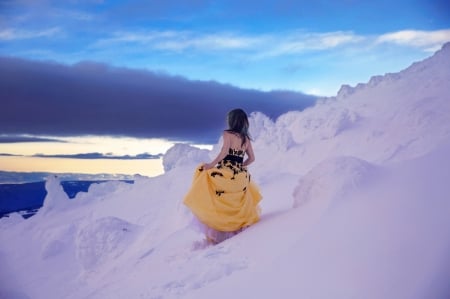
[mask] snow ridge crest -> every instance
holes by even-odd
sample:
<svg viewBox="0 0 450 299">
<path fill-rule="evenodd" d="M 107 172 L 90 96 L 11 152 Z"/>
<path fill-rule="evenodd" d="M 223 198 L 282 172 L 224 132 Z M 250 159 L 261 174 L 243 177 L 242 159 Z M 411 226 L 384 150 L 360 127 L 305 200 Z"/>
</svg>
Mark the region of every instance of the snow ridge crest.
<svg viewBox="0 0 450 299">
<path fill-rule="evenodd" d="M 450 65 L 450 42 L 448 42 L 443 45 L 441 49 L 436 52 L 430 57 L 424 60 L 414 63 L 407 68 L 399 72 L 395 73 L 387 73 L 384 75 L 380 75 L 372 76 L 368 82 L 369 83 L 359 83 L 354 87 L 347 84 L 343 84 L 339 90 L 336 97 L 338 99 L 342 99 L 347 97 L 355 93 L 368 88 L 373 88 L 381 84 L 387 84 L 385 83 L 401 80 L 408 76 L 418 72 L 429 72 L 429 76 L 433 76 L 433 72 L 432 69 L 437 68 L 443 68 L 444 65 Z"/>
</svg>

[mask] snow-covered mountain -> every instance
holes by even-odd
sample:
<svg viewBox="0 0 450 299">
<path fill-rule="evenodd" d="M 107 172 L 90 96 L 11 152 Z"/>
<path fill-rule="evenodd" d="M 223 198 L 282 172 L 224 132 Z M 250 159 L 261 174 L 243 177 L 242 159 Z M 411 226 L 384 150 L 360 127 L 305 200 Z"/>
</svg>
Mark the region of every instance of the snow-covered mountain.
<svg viewBox="0 0 450 299">
<path fill-rule="evenodd" d="M 175 145 L 164 157 L 165 175 L 153 178 L 139 178 L 134 185 L 117 182 L 92 185 L 87 193 L 79 193 L 73 201 L 68 199 L 56 178 L 47 180 L 48 193 L 44 206 L 34 217 L 24 220 L 17 215 L 0 221 L 0 298 L 109 298 L 383 298 L 450 298 L 448 279 L 450 275 L 450 145 L 450 44 L 446 44 L 442 49 L 426 60 L 416 63 L 399 73 L 373 77 L 369 82 L 355 87 L 343 86 L 336 97 L 321 100 L 317 105 L 300 112 L 290 112 L 273 121 L 261 113 L 252 113 L 251 124 L 256 160 L 250 169 L 263 194 L 261 221 L 238 235 L 216 246 L 204 247 L 202 237 L 192 224 L 192 216 L 181 202 L 190 185 L 194 167 L 197 163 L 211 159 L 219 148 L 220 141 L 211 152 L 183 145 Z"/>
</svg>

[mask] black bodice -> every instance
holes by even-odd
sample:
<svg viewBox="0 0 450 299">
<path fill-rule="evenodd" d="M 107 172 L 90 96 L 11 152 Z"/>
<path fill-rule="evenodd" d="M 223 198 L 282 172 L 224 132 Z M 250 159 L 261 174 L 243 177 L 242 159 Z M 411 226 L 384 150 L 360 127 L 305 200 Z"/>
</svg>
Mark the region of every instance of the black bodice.
<svg viewBox="0 0 450 299">
<path fill-rule="evenodd" d="M 222 160 L 227 161 L 228 161 L 240 164 L 242 164 L 244 159 L 245 151 L 241 150 L 237 150 L 230 148 L 227 156 Z"/>
</svg>

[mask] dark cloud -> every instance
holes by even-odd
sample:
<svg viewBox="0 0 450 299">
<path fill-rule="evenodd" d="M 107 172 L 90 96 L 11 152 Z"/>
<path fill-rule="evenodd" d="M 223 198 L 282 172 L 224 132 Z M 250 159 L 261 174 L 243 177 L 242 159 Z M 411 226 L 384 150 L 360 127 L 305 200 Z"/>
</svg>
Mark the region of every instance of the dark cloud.
<svg viewBox="0 0 450 299">
<path fill-rule="evenodd" d="M 260 111 L 273 118 L 291 110 L 300 110 L 315 103 L 315 97 L 290 91 L 280 91 L 264 92 L 239 88 L 211 81 L 190 81 L 184 78 L 146 71 L 112 67 L 97 63 L 85 62 L 70 66 L 47 62 L 38 62 L 0 56 L 0 127 L 3 134 L 23 134 L 61 136 L 88 135 L 114 135 L 155 138 L 154 137 L 203 142 L 216 141 L 217 136 L 225 126 L 225 116 L 227 111 L 239 107 L 249 112 Z"/>
<path fill-rule="evenodd" d="M 10 157 L 21 156 L 23 155 L 12 154 L 4 153 L 0 153 L 0 156 L 5 156 Z"/>
<path fill-rule="evenodd" d="M 107 155 L 100 153 L 94 152 L 96 153 L 91 153 L 69 154 L 58 154 L 54 155 L 36 154 L 32 156 L 34 157 L 45 158 L 62 158 L 85 159 L 108 159 L 129 160 L 153 159 L 158 159 L 162 157 L 162 154 L 152 155 L 153 154 L 144 153 L 133 156 L 129 155 L 119 156 L 111 155 Z"/>
<path fill-rule="evenodd" d="M 9 135 L 5 136 L 0 136 L 0 143 L 13 143 L 34 142 L 56 142 L 65 143 L 66 141 L 50 138 L 45 138 L 29 136 L 22 136 Z M 2 101 L 1 104 L 2 106 Z"/>
</svg>

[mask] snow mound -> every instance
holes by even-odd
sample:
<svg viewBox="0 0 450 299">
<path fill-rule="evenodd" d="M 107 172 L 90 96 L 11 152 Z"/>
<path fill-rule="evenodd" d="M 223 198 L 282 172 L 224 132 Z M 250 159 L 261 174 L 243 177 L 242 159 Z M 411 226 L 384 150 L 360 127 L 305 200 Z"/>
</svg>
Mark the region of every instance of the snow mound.
<svg viewBox="0 0 450 299">
<path fill-rule="evenodd" d="M 110 195 L 117 192 L 123 192 L 127 190 L 132 189 L 132 185 L 128 183 L 120 181 L 107 181 L 109 182 L 94 183 L 89 186 L 88 192 L 79 192 L 76 196 L 73 202 L 77 203 L 91 199 L 101 200 L 106 199 Z M 137 181 L 143 180 L 143 178 L 138 178 Z"/>
<path fill-rule="evenodd" d="M 58 211 L 66 208 L 70 201 L 69 197 L 65 192 L 61 184 L 60 179 L 56 176 L 49 176 L 46 180 L 45 186 L 47 194 L 44 200 L 42 208 L 37 212 L 42 215 L 47 214 L 50 212 Z"/>
<path fill-rule="evenodd" d="M 286 127 L 291 133 L 294 141 L 298 144 L 314 140 L 325 140 L 335 137 L 344 131 L 352 128 L 360 118 L 357 112 L 353 111 L 337 102 L 330 101 L 325 103 L 319 103 L 311 109 L 308 109 L 302 112 L 294 112 L 289 115 L 281 116 L 279 122 L 284 122 Z"/>
<path fill-rule="evenodd" d="M 346 194 L 359 188 L 367 182 L 375 180 L 373 179 L 380 171 L 378 167 L 366 161 L 353 157 L 348 157 L 342 156 L 328 159 L 320 163 L 300 179 L 293 192 L 295 208 L 300 207 L 306 202 L 311 201 L 322 201 L 330 203 L 335 199 L 344 199 Z"/>
<path fill-rule="evenodd" d="M 76 237 L 76 254 L 78 259 L 84 268 L 84 269 L 89 270 L 96 268 L 105 261 L 117 258 L 119 256 L 123 253 L 132 241 L 137 226 L 115 217 L 105 217 L 87 223 L 79 231 Z"/>
<path fill-rule="evenodd" d="M 264 143 L 266 147 L 270 146 L 273 150 L 278 151 L 283 151 L 287 150 L 292 147 L 295 143 L 289 130 L 286 130 L 286 128 L 282 123 L 274 122 L 267 116 L 259 112 L 251 114 L 249 119 L 251 131 L 251 136 L 260 143 Z"/>
<path fill-rule="evenodd" d="M 177 167 L 188 165 L 197 164 L 203 162 L 209 161 L 209 151 L 204 149 L 200 149 L 196 147 L 186 144 L 178 143 L 173 146 L 164 154 L 163 159 L 163 163 L 164 171 L 167 172 Z"/>
<path fill-rule="evenodd" d="M 26 220 L 18 213 L 12 213 L 5 217 L 0 218 L 0 228 L 5 229 L 10 226 L 14 226 Z"/>
<path fill-rule="evenodd" d="M 41 242 L 40 258 L 44 260 L 54 258 L 61 256 L 68 251 L 72 250 L 74 236 L 76 232 L 76 225 L 70 224 L 61 224 L 63 225 L 49 227 L 44 230 L 38 230 L 35 235 L 38 236 Z"/>
</svg>

